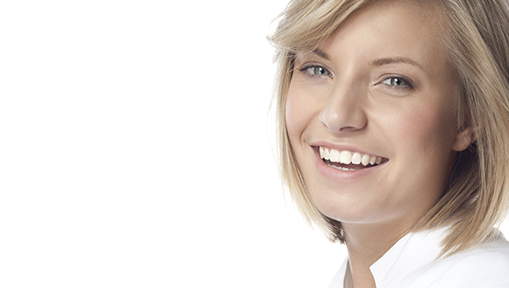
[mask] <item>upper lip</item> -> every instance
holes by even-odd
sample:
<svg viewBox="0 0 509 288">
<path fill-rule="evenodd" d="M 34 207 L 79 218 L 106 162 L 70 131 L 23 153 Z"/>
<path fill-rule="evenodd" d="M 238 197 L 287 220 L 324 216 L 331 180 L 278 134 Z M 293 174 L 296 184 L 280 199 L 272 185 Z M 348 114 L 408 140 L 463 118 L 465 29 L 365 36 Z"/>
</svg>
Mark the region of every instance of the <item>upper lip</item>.
<svg viewBox="0 0 509 288">
<path fill-rule="evenodd" d="M 330 142 L 321 141 L 317 141 L 310 144 L 313 147 L 321 147 L 338 150 L 339 151 L 349 151 L 353 153 L 357 152 L 363 154 L 368 154 L 372 156 L 381 157 L 385 159 L 389 159 L 388 158 L 369 151 L 368 150 L 358 146 L 349 144 L 338 144 L 340 145 L 330 143 Z"/>
</svg>

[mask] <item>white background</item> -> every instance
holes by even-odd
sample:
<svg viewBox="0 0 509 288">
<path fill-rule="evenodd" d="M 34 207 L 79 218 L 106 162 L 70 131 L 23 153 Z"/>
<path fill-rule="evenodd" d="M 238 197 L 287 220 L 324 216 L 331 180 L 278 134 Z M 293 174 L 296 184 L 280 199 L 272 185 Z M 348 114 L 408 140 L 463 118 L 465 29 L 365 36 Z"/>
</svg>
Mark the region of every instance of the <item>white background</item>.
<svg viewBox="0 0 509 288">
<path fill-rule="evenodd" d="M 275 67 L 272 62 L 273 49 L 265 38 L 275 27 L 271 22 L 286 5 L 284 0 L 242 1 L 121 1 L 104 0 L 100 1 L 2 1 L 0 8 L 0 287 L 326 287 L 345 256 L 345 248 L 328 242 L 319 231 L 310 229 L 296 212 L 289 198 L 285 200 L 276 170 L 273 120 L 269 111 Z"/>
</svg>

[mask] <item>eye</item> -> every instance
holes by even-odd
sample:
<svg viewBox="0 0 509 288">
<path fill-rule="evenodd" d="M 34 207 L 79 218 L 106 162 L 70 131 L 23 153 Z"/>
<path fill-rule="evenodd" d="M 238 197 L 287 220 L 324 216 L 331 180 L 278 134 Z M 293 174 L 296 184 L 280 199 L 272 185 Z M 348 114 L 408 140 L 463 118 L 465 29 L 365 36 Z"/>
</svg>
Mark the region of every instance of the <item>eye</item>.
<svg viewBox="0 0 509 288">
<path fill-rule="evenodd" d="M 383 81 L 382 83 L 391 87 L 392 88 L 398 89 L 413 88 L 413 86 L 410 82 L 410 81 L 400 77 L 390 77 Z"/>
<path fill-rule="evenodd" d="M 319 76 L 330 76 L 330 72 L 326 69 L 322 67 L 318 66 L 314 66 L 312 67 L 307 68 L 309 69 L 305 69 L 310 73 Z"/>
<path fill-rule="evenodd" d="M 299 71 L 303 72 L 307 75 L 313 77 L 324 77 L 324 76 L 332 78 L 332 75 L 330 71 L 322 66 L 316 65 L 307 65 L 299 69 Z"/>
</svg>

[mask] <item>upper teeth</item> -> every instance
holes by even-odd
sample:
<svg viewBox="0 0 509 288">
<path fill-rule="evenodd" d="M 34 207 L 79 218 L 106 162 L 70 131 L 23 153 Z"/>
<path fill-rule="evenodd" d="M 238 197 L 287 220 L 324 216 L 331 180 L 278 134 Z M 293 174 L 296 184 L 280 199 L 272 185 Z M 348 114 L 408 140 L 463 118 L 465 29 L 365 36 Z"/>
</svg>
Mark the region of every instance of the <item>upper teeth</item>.
<svg viewBox="0 0 509 288">
<path fill-rule="evenodd" d="M 332 162 L 337 162 L 343 164 L 361 164 L 365 166 L 369 164 L 373 165 L 382 163 L 383 159 L 382 157 L 373 156 L 368 154 L 363 154 L 356 152 L 353 153 L 347 150 L 341 151 L 336 150 L 323 147 L 319 147 L 319 152 L 322 159 L 328 160 Z"/>
</svg>

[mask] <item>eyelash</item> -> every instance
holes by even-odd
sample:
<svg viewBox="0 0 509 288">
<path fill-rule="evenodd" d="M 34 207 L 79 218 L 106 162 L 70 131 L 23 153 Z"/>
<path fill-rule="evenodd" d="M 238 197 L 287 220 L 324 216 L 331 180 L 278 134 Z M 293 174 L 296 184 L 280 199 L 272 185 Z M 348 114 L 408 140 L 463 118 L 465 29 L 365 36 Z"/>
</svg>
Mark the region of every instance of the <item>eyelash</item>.
<svg viewBox="0 0 509 288">
<path fill-rule="evenodd" d="M 400 90 L 412 90 L 415 88 L 415 84 L 409 79 L 404 77 L 398 76 L 392 76 L 385 78 L 381 83 L 389 87 L 389 89 Z M 391 82 L 392 82 L 391 79 L 394 80 L 398 80 L 403 81 L 406 85 L 401 87 L 393 86 L 389 84 L 383 83 L 389 80 Z"/>
<path fill-rule="evenodd" d="M 415 84 L 409 79 L 404 77 L 398 76 L 392 76 L 385 78 L 381 83 L 385 85 L 390 89 L 397 90 L 414 90 L 415 88 Z M 315 64 L 307 64 L 302 67 L 297 69 L 305 75 L 312 78 L 320 78 L 326 76 L 330 77 L 332 80 L 333 76 L 332 73 L 326 68 L 324 66 Z M 402 87 L 396 87 L 389 84 L 385 84 L 384 82 L 391 79 L 403 81 L 406 85 Z M 311 68 L 315 68 L 313 69 L 319 68 L 323 69 L 328 74 L 320 75 L 315 74 L 308 71 Z"/>
<path fill-rule="evenodd" d="M 330 77 L 332 80 L 333 76 L 332 73 L 326 68 L 323 66 L 315 64 L 308 64 L 298 69 L 298 70 L 308 77 L 316 78 L 320 78 L 326 76 L 326 77 Z M 315 74 L 308 71 L 311 68 L 315 68 L 313 69 L 319 68 L 323 69 L 325 73 L 329 73 L 328 74 L 320 75 Z"/>
</svg>

